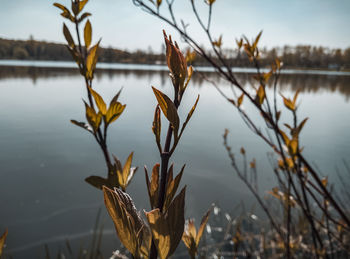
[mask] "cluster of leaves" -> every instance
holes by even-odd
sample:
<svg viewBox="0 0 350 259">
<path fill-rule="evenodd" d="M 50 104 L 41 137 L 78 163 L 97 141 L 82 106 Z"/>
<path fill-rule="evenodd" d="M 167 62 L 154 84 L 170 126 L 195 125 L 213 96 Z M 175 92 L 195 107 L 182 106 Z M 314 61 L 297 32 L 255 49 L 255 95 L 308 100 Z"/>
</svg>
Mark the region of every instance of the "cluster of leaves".
<svg viewBox="0 0 350 259">
<path fill-rule="evenodd" d="M 237 56 L 241 55 L 241 48 L 257 72 L 253 77 L 252 93 L 240 82 L 233 71 L 230 62 L 222 48 L 223 44 L 223 36 L 218 37 L 215 41 L 211 31 L 212 11 L 215 1 L 206 1 L 208 12 L 204 20 L 197 9 L 198 1 L 190 1 L 193 13 L 208 40 L 211 47 L 211 52 L 203 48 L 203 43 L 198 42 L 188 31 L 188 23 L 182 19 L 179 23 L 178 18 L 174 11 L 174 1 L 165 1 L 162 13 L 157 5 L 157 9 L 144 0 L 133 0 L 134 4 L 146 12 L 159 18 L 167 23 L 179 32 L 182 37 L 194 50 L 201 57 L 211 64 L 217 73 L 230 84 L 233 96 L 220 90 L 216 83 L 211 81 L 221 95 L 236 108 L 246 125 L 272 149 L 271 161 L 278 185 L 269 193 L 281 202 L 283 217 L 275 217 L 274 212 L 260 196 L 257 187 L 257 167 L 254 158 L 248 165 L 245 150 L 241 148 L 244 164 L 242 169 L 236 163 L 235 157 L 227 143 L 227 132 L 224 136 L 224 143 L 234 169 L 237 174 L 253 194 L 267 215 L 271 225 L 278 235 L 283 244 L 283 254 L 288 258 L 295 256 L 295 231 L 296 217 L 301 214 L 305 221 L 308 235 L 304 237 L 307 241 L 307 249 L 316 257 L 337 255 L 338 248 L 347 251 L 346 241 L 338 230 L 338 226 L 350 233 L 350 219 L 348 215 L 348 207 L 342 206 L 342 202 L 327 184 L 327 179 L 321 177 L 319 172 L 311 165 L 303 155 L 300 140 L 300 135 L 308 118 L 299 121 L 297 115 L 298 103 L 298 91 L 293 98 L 287 98 L 281 95 L 285 108 L 292 113 L 292 123 L 281 123 L 281 117 L 282 109 L 278 108 L 277 97 L 278 99 L 277 88 L 283 63 L 278 59 L 273 60 L 267 73 L 261 71 L 259 43 L 262 31 L 251 41 L 245 36 L 236 41 L 238 47 Z M 243 106 L 243 101 L 252 106 L 266 124 L 266 132 L 261 129 L 258 121 L 253 121 Z M 269 81 L 273 84 L 273 90 L 271 96 L 267 96 L 266 87 Z M 251 175 L 247 173 L 249 167 Z M 336 247 L 331 245 L 337 243 Z"/>
<path fill-rule="evenodd" d="M 166 57 L 172 83 L 174 87 L 174 99 L 172 100 L 165 94 L 152 86 L 153 91 L 158 103 L 155 110 L 152 129 L 161 158 L 161 164 L 158 163 L 153 166 L 151 177 L 145 167 L 145 175 L 151 211 L 144 211 L 145 216 L 147 221 L 144 221 L 136 209 L 129 195 L 115 188 L 112 190 L 106 187 L 103 190 L 107 209 L 114 222 L 119 239 L 135 258 L 157 258 L 166 259 L 174 253 L 179 244 L 182 239 L 187 247 L 192 258 L 196 255 L 199 244 L 204 228 L 209 216 L 209 212 L 205 215 L 197 235 L 194 225 L 193 220 L 190 220 L 185 232 L 185 218 L 184 213 L 186 186 L 176 195 L 185 167 L 184 165 L 174 179 L 174 170 L 173 163 L 168 169 L 168 162 L 178 143 L 195 109 L 198 102 L 199 96 L 186 118 L 180 130 L 180 119 L 177 110 L 180 105 L 183 95 L 191 78 L 193 71 L 192 67 L 187 67 L 186 59 L 181 52 L 176 42 L 173 43 L 171 37 L 168 38 L 164 31 L 164 36 L 166 47 Z M 168 133 L 163 147 L 161 143 L 161 111 L 168 121 Z M 174 140 L 171 147 L 171 142 L 172 136 Z"/>
<path fill-rule="evenodd" d="M 92 29 L 89 19 L 85 24 L 84 31 L 84 37 L 85 47 L 81 44 L 79 34 L 79 25 L 90 13 L 85 13 L 79 16 L 87 1 L 72 0 L 72 14 L 65 6 L 55 3 L 54 5 L 62 10 L 61 15 L 75 24 L 77 34 L 78 44 L 76 44 L 67 26 L 63 24 L 63 32 L 68 44 L 68 48 L 78 66 L 86 84 L 88 101 L 84 101 L 87 123 L 74 120 L 70 121 L 92 134 L 103 152 L 108 170 L 107 179 L 99 176 L 91 176 L 86 179 L 87 182 L 96 187 L 103 190 L 105 205 L 114 223 L 118 237 L 134 258 L 158 258 L 165 259 L 174 253 L 182 238 L 192 257 L 196 254 L 205 224 L 208 220 L 209 212 L 205 215 L 197 235 L 192 219 L 189 223 L 188 230 L 184 233 L 185 223 L 185 217 L 184 213 L 186 186 L 176 195 L 185 166 L 183 166 L 179 174 L 173 178 L 173 164 L 168 168 L 169 160 L 196 108 L 199 99 L 199 95 L 180 128 L 180 119 L 177 111 L 193 73 L 193 68 L 187 66 L 187 60 L 191 61 L 195 55 L 191 54 L 186 59 L 175 42 L 164 33 L 166 48 L 166 60 L 169 68 L 171 81 L 174 87 L 174 96 L 173 100 L 156 88 L 152 88 L 158 103 L 155 110 L 152 130 L 154 134 L 161 159 L 161 164 L 154 165 L 150 180 L 145 167 L 145 173 L 148 192 L 152 211 L 144 212 L 146 221 L 141 216 L 137 210 L 131 198 L 125 191 L 138 167 L 132 167 L 133 152 L 129 155 L 123 167 L 117 157 L 113 156 L 114 163 L 111 160 L 107 146 L 107 132 L 109 125 L 118 119 L 125 109 L 125 105 L 118 102 L 120 91 L 113 97 L 108 107 L 102 97 L 91 87 L 98 58 L 98 49 L 100 41 L 95 45 L 91 47 Z M 161 143 L 161 111 L 168 121 L 168 133 L 163 147 Z M 158 8 L 162 1 L 157 1 Z"/>
<path fill-rule="evenodd" d="M 108 127 L 120 117 L 126 106 L 118 101 L 121 91 L 114 96 L 107 107 L 106 103 L 97 91 L 92 89 L 92 84 L 98 58 L 98 52 L 100 39 L 96 45 L 91 45 L 92 39 L 92 26 L 88 19 L 84 26 L 84 47 L 80 41 L 79 26 L 91 14 L 87 12 L 80 14 L 88 1 L 89 0 L 73 0 L 71 6 L 71 11 L 66 7 L 58 3 L 53 4 L 62 11 L 61 15 L 70 21 L 75 26 L 77 37 L 77 43 L 73 38 L 66 24 L 63 24 L 63 33 L 67 42 L 67 47 L 73 58 L 77 63 L 80 73 L 85 79 L 88 101 L 84 100 L 85 112 L 87 123 L 74 120 L 71 120 L 72 123 L 82 128 L 92 134 L 102 151 L 106 162 L 107 170 L 107 178 L 96 176 L 90 176 L 85 180 L 95 187 L 100 189 L 104 186 L 120 188 L 125 191 L 136 171 L 138 167 L 132 167 L 133 151 L 129 156 L 123 166 L 119 159 L 114 155 L 110 158 L 110 153 L 107 146 L 107 137 Z"/>
</svg>

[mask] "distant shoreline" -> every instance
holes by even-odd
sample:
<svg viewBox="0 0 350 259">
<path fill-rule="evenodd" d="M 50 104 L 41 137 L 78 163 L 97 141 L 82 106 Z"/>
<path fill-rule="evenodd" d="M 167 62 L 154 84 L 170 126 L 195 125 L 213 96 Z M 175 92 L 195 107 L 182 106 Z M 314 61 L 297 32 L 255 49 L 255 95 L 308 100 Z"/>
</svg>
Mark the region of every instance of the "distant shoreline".
<svg viewBox="0 0 350 259">
<path fill-rule="evenodd" d="M 38 60 L 13 60 L 15 59 L 7 60 L 0 60 L 0 66 L 23 67 L 29 67 L 52 68 L 68 68 L 77 69 L 75 62 L 67 61 L 54 61 L 46 60 L 48 61 Z M 124 70 L 155 71 L 168 71 L 168 67 L 164 64 L 143 64 L 121 63 L 102 63 L 104 62 L 98 64 L 97 69 L 102 70 Z M 338 70 L 315 68 L 287 68 L 282 70 L 282 74 L 308 74 L 333 75 L 350 76 L 350 70 Z M 232 67 L 233 72 L 238 73 L 256 73 L 256 70 L 254 68 L 244 67 Z M 214 68 L 207 66 L 194 66 L 195 70 L 202 72 L 215 72 Z M 268 69 L 264 69 L 261 71 L 268 71 Z"/>
</svg>

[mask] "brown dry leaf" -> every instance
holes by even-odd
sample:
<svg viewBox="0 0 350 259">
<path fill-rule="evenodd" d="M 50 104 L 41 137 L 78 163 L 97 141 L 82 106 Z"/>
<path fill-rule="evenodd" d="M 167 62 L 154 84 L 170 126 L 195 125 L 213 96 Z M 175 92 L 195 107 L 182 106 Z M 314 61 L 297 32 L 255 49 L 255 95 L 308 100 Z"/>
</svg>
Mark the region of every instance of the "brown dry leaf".
<svg viewBox="0 0 350 259">
<path fill-rule="evenodd" d="M 113 220 L 117 234 L 120 240 L 133 256 L 138 258 L 140 253 L 141 245 L 143 235 L 142 231 L 147 228 L 137 211 L 132 200 L 129 195 L 118 189 L 112 190 L 104 186 L 103 188 L 104 198 L 105 204 L 109 214 Z"/>
<path fill-rule="evenodd" d="M 70 48 L 74 48 L 75 44 L 73 39 L 69 30 L 65 24 L 63 24 L 63 33 L 68 44 Z"/>
<path fill-rule="evenodd" d="M 154 93 L 157 99 L 159 105 L 163 113 L 168 120 L 172 125 L 174 130 L 176 136 L 179 128 L 179 118 L 176 107 L 169 97 L 160 91 L 153 87 L 152 88 Z"/>
</svg>

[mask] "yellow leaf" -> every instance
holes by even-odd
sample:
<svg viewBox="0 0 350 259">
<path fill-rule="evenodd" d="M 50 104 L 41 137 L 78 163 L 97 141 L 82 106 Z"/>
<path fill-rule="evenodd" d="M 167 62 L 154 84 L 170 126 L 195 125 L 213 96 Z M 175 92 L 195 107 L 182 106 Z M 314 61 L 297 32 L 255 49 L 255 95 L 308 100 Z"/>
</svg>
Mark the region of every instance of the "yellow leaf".
<svg viewBox="0 0 350 259">
<path fill-rule="evenodd" d="M 81 12 L 84 7 L 88 1 L 89 0 L 81 0 L 83 1 L 79 1 L 79 12 Z"/>
<path fill-rule="evenodd" d="M 211 5 L 217 0 L 207 0 L 207 2 L 210 6 Z"/>
<path fill-rule="evenodd" d="M 236 38 L 236 43 L 238 47 L 239 51 L 242 47 L 243 43 L 243 39 L 242 38 L 238 41 Z"/>
<path fill-rule="evenodd" d="M 92 35 L 92 29 L 91 24 L 89 20 L 87 20 L 87 21 L 84 28 L 84 40 L 86 48 L 88 49 L 91 43 Z"/>
<path fill-rule="evenodd" d="M 6 229 L 4 233 L 3 233 L 1 237 L 0 235 L 0 257 L 1 257 L 3 250 L 3 249 L 7 235 L 8 235 L 8 230 Z"/>
<path fill-rule="evenodd" d="M 237 106 L 240 107 L 243 101 L 244 95 L 244 94 L 243 92 L 239 98 L 238 98 L 237 102 Z"/>
<path fill-rule="evenodd" d="M 257 97 L 258 97 L 257 99 L 259 104 L 261 105 L 263 102 L 265 98 L 265 90 L 263 86 L 264 85 L 260 85 L 259 89 L 257 91 Z"/>
<path fill-rule="evenodd" d="M 324 177 L 321 181 L 324 187 L 326 187 L 328 183 L 328 177 Z"/>
<path fill-rule="evenodd" d="M 298 95 L 299 95 L 300 91 L 300 89 L 298 89 L 295 94 L 293 99 L 293 103 L 294 107 L 295 107 Z"/>
<path fill-rule="evenodd" d="M 201 222 L 196 238 L 196 244 L 198 248 L 198 246 L 200 241 L 206 225 L 209 219 L 209 215 L 210 215 L 211 210 L 210 208 L 202 218 Z"/>
<path fill-rule="evenodd" d="M 127 105 L 122 105 L 121 103 L 117 102 L 113 102 L 108 109 L 108 110 L 106 114 L 106 123 L 109 124 L 113 122 L 118 119 L 123 112 L 126 106 Z"/>
<path fill-rule="evenodd" d="M 74 41 L 69 30 L 65 24 L 63 24 L 63 32 L 66 40 L 70 48 L 74 48 L 75 44 L 74 45 Z"/>
<path fill-rule="evenodd" d="M 290 139 L 288 137 L 285 133 L 285 131 L 284 133 L 281 129 L 280 131 L 280 135 L 281 134 L 284 141 L 287 146 L 289 146 Z"/>
<path fill-rule="evenodd" d="M 102 115 L 100 112 L 97 115 L 94 109 L 89 106 L 85 101 L 84 104 L 85 102 L 86 113 L 86 117 L 88 122 L 93 129 L 94 132 L 96 132 L 99 127 L 101 123 Z"/>
<path fill-rule="evenodd" d="M 298 150 L 298 140 L 294 138 L 289 142 L 288 148 L 289 146 L 289 151 L 292 156 L 295 155 L 296 155 L 296 154 Z"/>
<path fill-rule="evenodd" d="M 188 69 L 188 77 L 186 82 L 183 88 L 183 90 L 184 92 L 187 87 L 192 77 L 193 73 L 193 68 L 191 65 Z"/>
<path fill-rule="evenodd" d="M 118 174 L 119 184 L 123 191 L 125 191 L 127 186 L 131 179 L 130 178 L 130 173 L 132 177 L 135 172 L 136 172 L 137 168 L 136 168 L 132 170 L 131 166 L 133 157 L 133 151 L 128 157 L 124 165 L 122 172 L 119 172 Z"/>
<path fill-rule="evenodd" d="M 292 101 L 291 100 L 286 98 L 282 95 L 281 95 L 283 99 L 285 107 L 292 111 L 296 110 L 295 109 L 295 107 Z"/>
<path fill-rule="evenodd" d="M 189 48 L 186 53 L 186 61 L 187 63 L 191 63 L 195 60 L 196 54 L 196 52 L 195 51 L 191 51 Z"/>
<path fill-rule="evenodd" d="M 90 87 L 88 88 L 94 99 L 97 106 L 99 110 L 102 114 L 102 115 L 106 115 L 107 112 L 106 105 L 102 97 L 95 91 L 91 88 Z"/>
<path fill-rule="evenodd" d="M 255 40 L 252 47 L 253 47 L 254 50 L 257 46 L 263 31 L 260 31 Z"/>
<path fill-rule="evenodd" d="M 99 46 L 99 42 L 91 48 L 88 53 L 88 55 L 86 59 L 86 68 L 87 70 L 86 75 L 88 79 L 92 79 L 93 77 L 93 76 L 97 61 L 97 56 L 98 58 L 97 51 Z"/>
<path fill-rule="evenodd" d="M 200 95 L 198 95 L 195 103 L 189 112 L 185 121 L 181 129 L 181 130 L 180 137 L 186 127 L 193 114 L 193 113 L 195 110 L 200 97 Z"/>
<path fill-rule="evenodd" d="M 217 40 L 212 42 L 213 45 L 219 48 L 221 48 L 222 44 L 222 36 L 221 34 L 218 40 L 217 38 Z"/>
<path fill-rule="evenodd" d="M 163 0 L 157 0 L 157 7 L 159 7 L 161 5 L 162 1 Z"/>
<path fill-rule="evenodd" d="M 157 99 L 159 105 L 163 113 L 168 120 L 172 125 L 174 132 L 175 136 L 177 136 L 177 134 L 179 127 L 179 117 L 177 111 L 177 110 L 174 104 L 170 99 L 170 98 L 160 91 L 153 87 L 152 88 L 154 93 Z"/>
</svg>

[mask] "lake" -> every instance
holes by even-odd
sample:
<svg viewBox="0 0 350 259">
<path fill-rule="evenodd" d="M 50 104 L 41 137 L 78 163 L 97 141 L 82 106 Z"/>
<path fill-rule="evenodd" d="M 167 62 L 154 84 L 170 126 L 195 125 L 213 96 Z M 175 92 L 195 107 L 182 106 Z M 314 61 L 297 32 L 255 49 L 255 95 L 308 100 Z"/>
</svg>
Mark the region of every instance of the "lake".
<svg viewBox="0 0 350 259">
<path fill-rule="evenodd" d="M 72 69 L 72 63 L 32 62 L 0 62 L 0 225 L 0 231 L 9 228 L 6 252 L 16 258 L 45 258 L 44 244 L 47 244 L 53 257 L 58 250 L 64 250 L 68 239 L 74 250 L 88 246 L 98 210 L 102 208 L 102 220 L 104 227 L 102 250 L 106 257 L 119 247 L 113 225 L 104 208 L 102 193 L 84 182 L 85 178 L 91 175 L 105 176 L 106 171 L 102 153 L 90 134 L 70 123 L 70 119 L 85 121 L 85 109 L 81 98 L 86 98 L 85 84 L 76 70 Z M 201 99 L 172 159 L 176 173 L 186 163 L 182 184 L 187 185 L 186 204 L 186 217 L 196 217 L 198 222 L 202 214 L 215 202 L 225 211 L 235 214 L 237 206 L 243 200 L 249 211 L 255 201 L 245 186 L 235 175 L 223 145 L 222 136 L 225 128 L 230 130 L 229 141 L 236 154 L 242 145 L 246 150 L 249 159 L 256 158 L 260 194 L 265 195 L 267 190 L 275 185 L 267 153 L 271 151 L 260 139 L 250 132 L 232 105 L 225 101 L 214 87 L 198 75 L 193 78 L 185 95 L 179 113 L 182 122 L 199 94 Z M 93 86 L 107 102 L 123 87 L 120 101 L 128 106 L 118 121 L 109 129 L 109 149 L 124 162 L 130 152 L 135 151 L 133 164 L 140 167 L 128 189 L 138 209 L 149 209 L 143 166 L 151 169 L 155 163 L 160 161 L 151 127 L 156 100 L 151 89 L 152 85 L 170 95 L 173 89 L 164 66 L 116 65 L 105 64 L 97 71 Z M 301 135 L 305 156 L 318 167 L 323 175 L 328 175 L 337 188 L 340 184 L 336 173 L 345 174 L 344 160 L 350 164 L 350 74 L 338 72 L 287 71 L 281 78 L 279 89 L 285 96 L 291 96 L 297 89 L 301 89 L 300 99 L 299 118 L 310 117 Z M 209 70 L 202 69 L 203 73 L 218 83 L 223 91 L 230 91 L 229 86 Z M 248 69 L 237 69 L 238 77 L 248 88 L 251 81 Z M 263 126 L 260 118 L 248 104 L 244 109 Z M 284 110 L 282 120 L 288 120 L 288 112 Z M 262 213 L 256 208 L 255 213 L 260 217 Z"/>
</svg>

